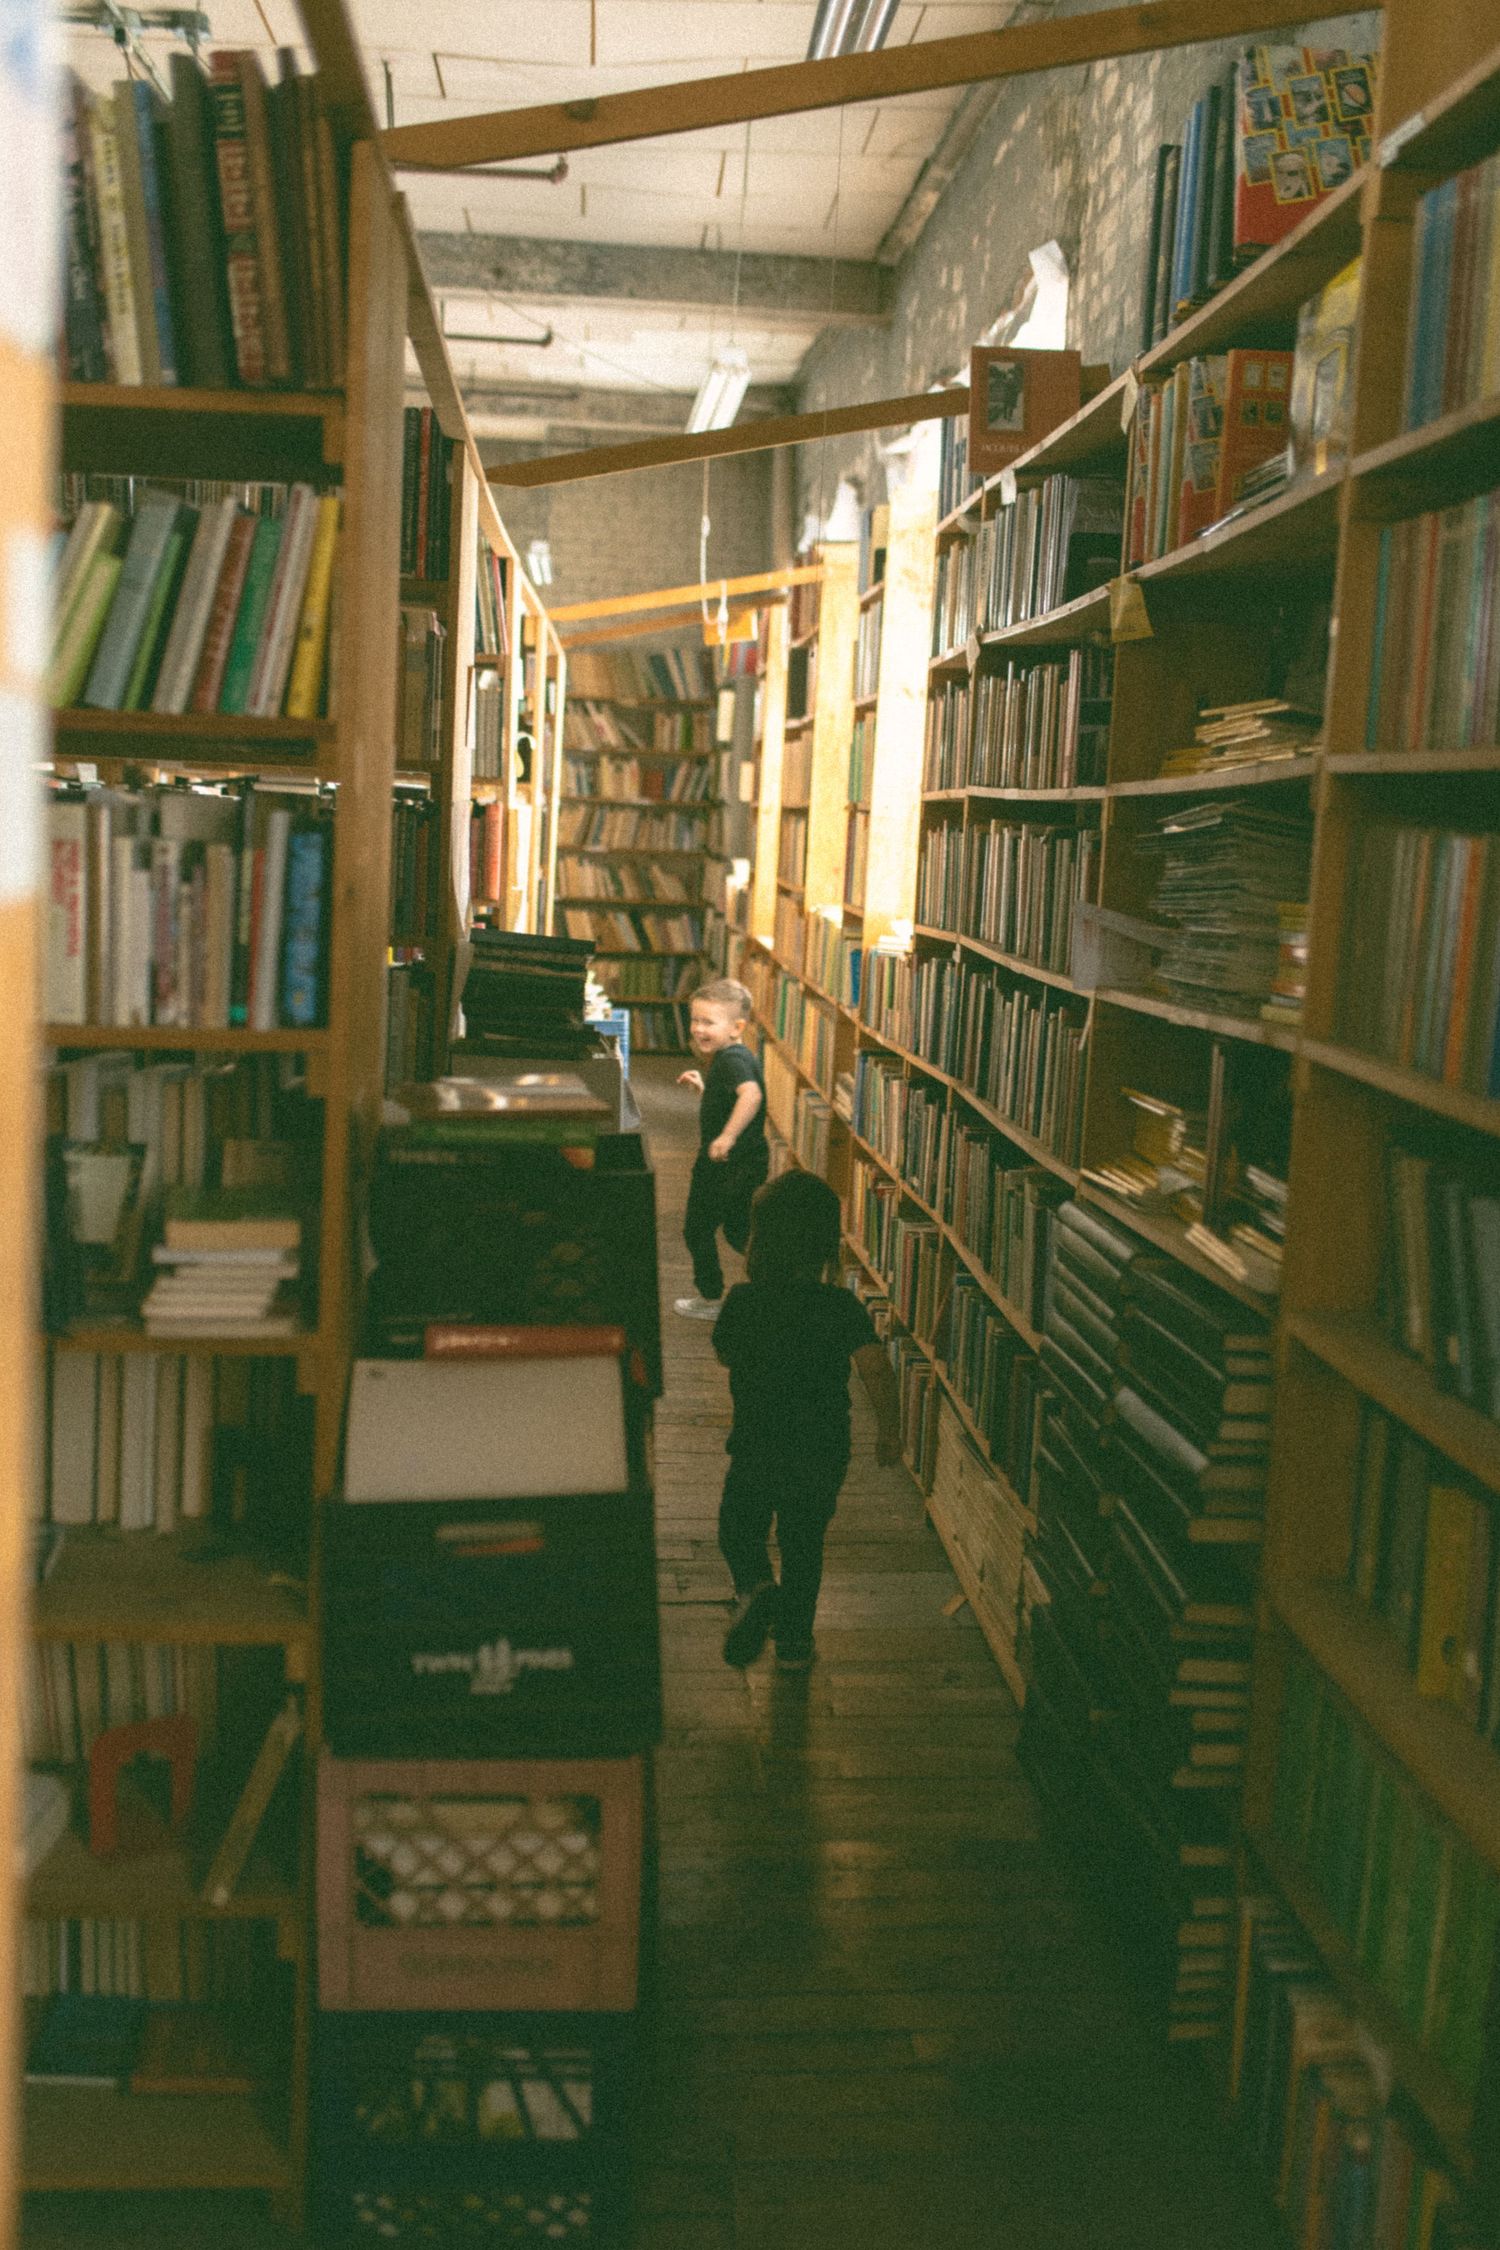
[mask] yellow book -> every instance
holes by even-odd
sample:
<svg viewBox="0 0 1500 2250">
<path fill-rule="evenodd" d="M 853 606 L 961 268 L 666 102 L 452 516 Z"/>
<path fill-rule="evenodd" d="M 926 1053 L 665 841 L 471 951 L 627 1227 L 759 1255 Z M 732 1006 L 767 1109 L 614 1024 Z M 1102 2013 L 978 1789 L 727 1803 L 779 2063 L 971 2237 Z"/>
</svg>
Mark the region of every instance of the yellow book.
<svg viewBox="0 0 1500 2250">
<path fill-rule="evenodd" d="M 320 498 L 306 588 L 284 708 L 288 717 L 310 719 L 317 715 L 322 682 L 340 510 L 339 495 L 327 493 Z"/>
<path fill-rule="evenodd" d="M 1464 1699 L 1464 1659 L 1469 1617 L 1469 1568 L 1473 1534 L 1472 1515 L 1477 1503 L 1463 1488 L 1434 1484 L 1429 1490 L 1415 1681 L 1421 1694 L 1461 1705 Z"/>
<path fill-rule="evenodd" d="M 1481 301 L 1487 306 L 1486 326 L 1483 344 L 1478 397 L 1491 397 L 1500 385 L 1500 180 L 1492 180 L 1490 192 L 1497 206 L 1490 220 L 1490 258 L 1488 284 Z"/>
<path fill-rule="evenodd" d="M 281 1774 L 302 1731 L 302 1715 L 296 1696 L 291 1694 L 272 1721 L 202 1885 L 201 1896 L 207 1904 L 221 1909 L 228 1904 L 253 1846 Z"/>
</svg>

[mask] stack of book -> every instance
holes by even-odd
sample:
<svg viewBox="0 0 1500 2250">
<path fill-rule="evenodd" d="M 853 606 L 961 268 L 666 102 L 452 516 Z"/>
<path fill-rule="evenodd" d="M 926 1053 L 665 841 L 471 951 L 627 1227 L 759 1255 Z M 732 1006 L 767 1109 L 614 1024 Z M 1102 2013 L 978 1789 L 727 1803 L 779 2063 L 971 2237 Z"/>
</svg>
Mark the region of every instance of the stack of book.
<svg viewBox="0 0 1500 2250">
<path fill-rule="evenodd" d="M 400 564 L 401 574 L 429 581 L 445 580 L 449 575 L 452 503 L 452 466 L 457 444 L 444 434 L 432 408 L 407 407 L 403 417 L 402 504 Z M 479 645 L 492 650 L 497 644 L 492 637 Z M 481 568 L 478 579 L 482 587 L 487 574 Z"/>
<path fill-rule="evenodd" d="M 1408 1148 L 1394 1147 L 1388 1155 L 1388 1283 L 1385 1321 L 1391 1338 L 1425 1366 L 1438 1385 L 1500 1422 L 1500 1196 L 1481 1188 L 1476 1168 L 1461 1168 Z"/>
<path fill-rule="evenodd" d="M 1160 770 L 1162 776 L 1188 776 L 1228 771 L 1237 767 L 1301 756 L 1318 746 L 1322 731 L 1322 713 L 1300 708 L 1282 698 L 1265 698 L 1227 706 L 1203 706 L 1192 746 L 1165 754 Z"/>
<path fill-rule="evenodd" d="M 162 1241 L 151 1251 L 156 1276 L 140 1308 L 148 1334 L 165 1338 L 217 1334 L 238 1338 L 287 1336 L 295 1332 L 299 1320 L 293 1285 L 300 1274 L 301 1222 L 284 1197 L 272 1191 L 221 1189 L 201 1192 L 171 1191 L 166 1199 Z"/>
<path fill-rule="evenodd" d="M 1398 752 L 1489 747 L 1500 734 L 1500 636 L 1492 628 L 1500 505 L 1500 488 L 1443 511 L 1408 517 L 1387 527 L 1381 534 L 1366 741 L 1371 750 Z"/>
<path fill-rule="evenodd" d="M 1414 213 L 1404 418 L 1406 428 L 1416 428 L 1500 390 L 1500 335 L 1493 316 L 1494 275 L 1492 246 L 1500 201 L 1500 158 L 1491 155 L 1485 162 L 1448 177 L 1418 200 Z"/>
<path fill-rule="evenodd" d="M 93 93 L 72 73 L 63 113 L 66 286 L 64 333 L 67 375 L 76 381 L 160 385 L 336 388 L 343 382 L 345 190 L 317 78 L 300 75 L 291 49 L 280 50 L 278 83 L 268 87 L 255 51 L 215 51 L 207 78 L 191 53 L 171 55 L 169 103 L 141 76 L 120 81 L 107 93 Z"/>
<path fill-rule="evenodd" d="M 1358 830 L 1349 885 L 1356 920 L 1345 949 L 1336 1012 L 1337 1034 L 1356 1048 L 1481 1096 L 1500 1097 L 1500 855 L 1491 836 L 1404 825 L 1379 819 Z"/>
<path fill-rule="evenodd" d="M 584 1027 L 585 980 L 592 947 L 587 941 L 478 929 L 472 935 L 472 955 L 463 986 L 463 1008 L 470 1035 L 493 1047 L 541 1057 L 576 1055 L 586 1050 L 590 1036 Z"/>
<path fill-rule="evenodd" d="M 58 1025 L 163 1025 L 194 1029 L 243 1025 L 253 1030 L 314 1027 L 324 1020 L 332 842 L 332 804 L 316 795 L 250 786 L 213 789 L 173 787 L 135 791 L 62 787 L 48 799 L 49 900 L 46 978 L 47 1019 Z"/>
<path fill-rule="evenodd" d="M 1307 811 L 1273 808 L 1247 796 L 1198 799 L 1174 809 L 1137 843 L 1137 850 L 1159 860 L 1161 871 L 1151 903 L 1157 913 L 1176 926 L 1158 960 L 1152 982 L 1169 999 L 1191 1007 L 1237 1015 L 1254 1015 L 1269 997 L 1281 966 L 1282 908 L 1305 905 L 1309 893 L 1312 823 Z"/>
<path fill-rule="evenodd" d="M 329 632 L 334 556 L 340 517 L 340 495 L 298 483 L 285 490 L 258 488 L 259 513 L 244 506 L 240 491 L 208 488 L 215 495 L 194 506 L 184 495 L 201 488 L 138 485 L 124 507 L 108 499 L 88 499 L 78 510 L 56 565 L 49 697 L 54 704 L 174 715 L 228 713 L 254 718 L 315 718 L 332 701 Z"/>
<path fill-rule="evenodd" d="M 976 622 L 981 631 L 1004 628 L 1042 615 L 1106 583 L 1119 569 L 1122 522 L 1121 494 L 1117 478 L 1056 475 L 1020 492 L 1012 505 L 1003 507 L 979 528 L 975 569 Z"/>
<path fill-rule="evenodd" d="M 1237 348 L 1221 355 L 1184 361 L 1167 379 L 1141 387 L 1131 431 L 1126 484 L 1124 567 L 1131 568 L 1159 557 L 1199 536 L 1245 503 L 1266 497 L 1286 475 L 1293 363 L 1292 352 Z"/>
</svg>

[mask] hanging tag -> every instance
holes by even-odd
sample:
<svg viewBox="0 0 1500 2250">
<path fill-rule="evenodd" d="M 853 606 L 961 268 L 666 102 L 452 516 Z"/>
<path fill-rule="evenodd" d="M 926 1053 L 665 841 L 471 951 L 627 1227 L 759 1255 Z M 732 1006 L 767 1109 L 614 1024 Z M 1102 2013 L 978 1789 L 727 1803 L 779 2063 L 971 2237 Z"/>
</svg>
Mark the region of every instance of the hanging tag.
<svg viewBox="0 0 1500 2250">
<path fill-rule="evenodd" d="M 1140 390 L 1140 384 L 1133 368 L 1127 369 L 1122 385 L 1120 415 L 1122 430 L 1128 434 L 1134 421 Z"/>
<path fill-rule="evenodd" d="M 1001 469 L 999 476 L 999 491 L 1002 506 L 1011 507 L 1016 503 L 1018 489 L 1017 480 L 1013 466 L 1007 465 Z"/>
<path fill-rule="evenodd" d="M 1111 638 L 1116 644 L 1153 637 L 1144 591 L 1134 577 L 1120 576 L 1111 581 L 1109 585 Z"/>
</svg>

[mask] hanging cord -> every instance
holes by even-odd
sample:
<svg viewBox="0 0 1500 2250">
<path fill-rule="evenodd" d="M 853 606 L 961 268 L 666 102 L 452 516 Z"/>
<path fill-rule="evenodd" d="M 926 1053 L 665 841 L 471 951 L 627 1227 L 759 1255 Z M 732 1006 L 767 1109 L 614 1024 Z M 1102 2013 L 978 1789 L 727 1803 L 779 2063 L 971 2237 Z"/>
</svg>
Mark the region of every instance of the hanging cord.
<svg viewBox="0 0 1500 2250">
<path fill-rule="evenodd" d="M 751 123 L 747 118 L 745 126 L 740 204 L 730 318 L 729 343 L 732 349 L 737 343 L 737 330 L 747 218 Z M 708 549 L 711 530 L 711 515 L 709 501 L 710 463 L 706 457 L 703 466 L 700 524 L 700 584 L 708 584 Z M 721 653 L 728 653 L 728 612 L 727 581 L 721 581 L 716 623 Z M 699 597 L 704 628 L 710 626 L 709 596 Z"/>
<path fill-rule="evenodd" d="M 828 323 L 831 329 L 835 309 L 836 279 L 840 237 L 843 147 L 845 110 L 840 106 L 838 117 L 832 251 L 829 268 Z M 822 407 L 823 424 L 818 442 L 817 499 L 817 521 L 820 533 L 825 520 L 826 480 L 829 402 L 826 391 Z"/>
</svg>

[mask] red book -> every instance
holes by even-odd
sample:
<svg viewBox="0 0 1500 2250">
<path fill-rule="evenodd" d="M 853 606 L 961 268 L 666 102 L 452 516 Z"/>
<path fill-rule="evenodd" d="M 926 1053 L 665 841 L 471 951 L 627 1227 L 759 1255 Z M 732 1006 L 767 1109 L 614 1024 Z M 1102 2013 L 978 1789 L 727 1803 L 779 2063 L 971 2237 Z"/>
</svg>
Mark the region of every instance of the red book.
<svg viewBox="0 0 1500 2250">
<path fill-rule="evenodd" d="M 431 1324 L 424 1331 L 424 1357 L 428 1359 L 516 1359 L 621 1356 L 627 1347 L 624 1330 L 612 1326 Z"/>
<path fill-rule="evenodd" d="M 1293 352 L 1240 349 L 1226 353 L 1223 431 L 1219 458 L 1215 516 L 1222 517 L 1238 502 L 1245 474 L 1286 446 L 1289 440 L 1289 407 Z"/>
<path fill-rule="evenodd" d="M 241 600 L 258 517 L 242 512 L 232 524 L 210 614 L 189 708 L 198 713 L 216 713 Z"/>
<path fill-rule="evenodd" d="M 244 99 L 234 52 L 218 52 L 211 58 L 210 83 L 215 149 L 226 250 L 226 271 L 237 373 L 241 385 L 260 388 L 268 382 L 266 339 L 260 265 L 257 253 L 255 207 L 246 132 Z"/>
<path fill-rule="evenodd" d="M 421 410 L 421 429 L 418 477 L 416 573 L 419 578 L 426 578 L 428 558 L 428 515 L 433 437 L 433 413 L 429 407 Z"/>
<path fill-rule="evenodd" d="M 1471 843 L 1461 899 L 1451 985 L 1447 1035 L 1441 1074 L 1446 1083 L 1457 1086 L 1462 1082 L 1463 1061 L 1467 1038 L 1476 931 L 1489 868 L 1489 838 L 1474 838 Z"/>
</svg>

